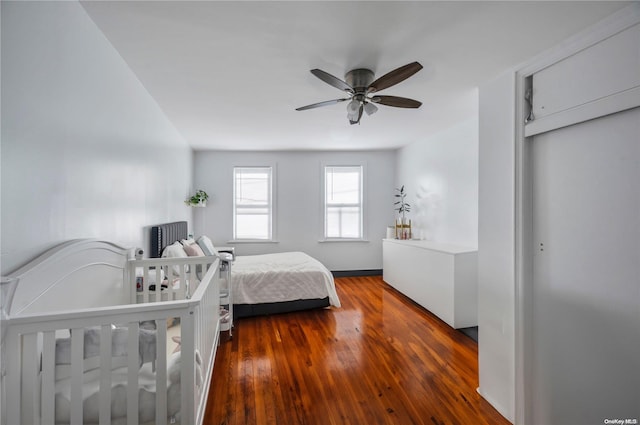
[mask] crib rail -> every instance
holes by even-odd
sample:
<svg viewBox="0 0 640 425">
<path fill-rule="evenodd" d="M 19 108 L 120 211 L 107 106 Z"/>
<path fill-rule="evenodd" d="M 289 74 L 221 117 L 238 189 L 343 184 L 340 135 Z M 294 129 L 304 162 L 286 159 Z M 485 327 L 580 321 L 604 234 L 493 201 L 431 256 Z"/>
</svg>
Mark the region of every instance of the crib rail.
<svg viewBox="0 0 640 425">
<path fill-rule="evenodd" d="M 197 288 L 207 270 L 216 260 L 217 256 L 203 256 L 199 257 L 173 258 L 161 258 L 132 260 L 128 261 L 128 287 L 131 303 L 141 303 L 176 300 L 190 298 Z"/>
<path fill-rule="evenodd" d="M 155 300 L 154 290 L 144 294 L 137 293 L 131 298 L 144 303 L 38 315 L 28 315 L 9 318 L 4 324 L 8 329 L 4 348 L 8 366 L 5 379 L 7 391 L 6 424 L 24 423 L 45 425 L 56 423 L 56 374 L 59 370 L 56 365 L 56 339 L 63 332 L 70 333 L 69 392 L 69 424 L 83 424 L 86 405 L 83 385 L 86 378 L 86 368 L 97 366 L 93 371 L 99 375 L 97 424 L 112 424 L 112 369 L 126 366 L 126 397 L 127 425 L 139 425 L 139 381 L 142 368 L 155 368 L 155 402 L 154 423 L 164 425 L 170 421 L 167 411 L 174 400 L 167 399 L 171 379 L 167 370 L 169 359 L 167 353 L 169 319 L 178 319 L 180 323 L 181 349 L 180 378 L 180 424 L 201 424 L 202 422 L 219 333 L 218 313 L 219 303 L 219 286 L 218 261 L 185 261 L 185 265 L 193 266 L 201 265 L 200 275 L 196 282 L 197 270 L 187 272 L 185 267 L 181 276 L 182 282 L 193 279 L 184 291 L 167 292 L 173 297 L 183 298 L 175 300 Z M 152 364 L 140 365 L 140 323 L 155 323 L 155 356 Z M 112 350 L 115 337 L 114 325 L 127 327 L 126 352 L 120 356 L 115 356 Z M 95 330 L 99 337 L 99 353 L 87 360 L 85 351 L 85 335 L 87 329 Z M 148 262 L 132 261 L 131 267 L 146 267 L 144 277 L 152 267 L 174 265 L 161 260 Z"/>
</svg>

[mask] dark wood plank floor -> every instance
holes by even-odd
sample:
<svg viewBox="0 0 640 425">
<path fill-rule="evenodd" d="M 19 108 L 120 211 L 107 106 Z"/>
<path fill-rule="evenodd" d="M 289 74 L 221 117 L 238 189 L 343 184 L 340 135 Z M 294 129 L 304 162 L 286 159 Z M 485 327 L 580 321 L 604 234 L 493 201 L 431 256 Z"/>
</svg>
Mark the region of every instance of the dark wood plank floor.
<svg viewBox="0 0 640 425">
<path fill-rule="evenodd" d="M 343 307 L 238 320 L 231 342 L 224 335 L 217 355 L 205 420 L 207 425 L 266 424 L 432 424 L 510 424 L 475 391 L 478 385 L 477 345 L 473 340 L 448 326 L 398 293 L 382 281 L 381 277 L 336 278 L 336 286 Z"/>
</svg>

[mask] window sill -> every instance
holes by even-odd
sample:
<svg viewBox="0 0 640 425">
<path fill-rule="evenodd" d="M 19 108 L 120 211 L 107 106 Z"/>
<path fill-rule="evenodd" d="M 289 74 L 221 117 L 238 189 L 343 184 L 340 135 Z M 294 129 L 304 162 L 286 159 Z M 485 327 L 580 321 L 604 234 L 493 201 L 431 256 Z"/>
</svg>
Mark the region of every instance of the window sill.
<svg viewBox="0 0 640 425">
<path fill-rule="evenodd" d="M 325 239 L 321 239 L 317 241 L 320 243 L 328 243 L 339 242 L 337 243 L 350 242 L 369 243 L 369 239 L 355 238 L 327 238 Z"/>
<path fill-rule="evenodd" d="M 239 240 L 231 240 L 227 241 L 227 243 L 232 244 L 276 244 L 280 242 L 276 240 L 254 239 L 241 239 Z"/>
</svg>

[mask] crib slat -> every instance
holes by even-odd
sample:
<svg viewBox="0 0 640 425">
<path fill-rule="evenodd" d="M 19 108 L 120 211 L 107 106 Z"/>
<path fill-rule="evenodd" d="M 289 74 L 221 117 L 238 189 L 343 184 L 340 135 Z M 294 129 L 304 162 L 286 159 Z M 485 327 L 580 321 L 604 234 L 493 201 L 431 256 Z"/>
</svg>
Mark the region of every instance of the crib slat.
<svg viewBox="0 0 640 425">
<path fill-rule="evenodd" d="M 70 400 L 70 425 L 79 425 L 83 424 L 83 375 L 84 363 L 83 359 L 84 355 L 84 328 L 73 328 L 71 332 L 71 377 Z"/>
<path fill-rule="evenodd" d="M 167 319 L 162 319 L 156 321 L 156 380 L 156 425 L 167 425 L 167 352 Z"/>
<path fill-rule="evenodd" d="M 190 424 L 195 422 L 194 408 L 195 392 L 195 379 L 194 326 L 194 315 L 192 311 L 187 314 L 181 316 L 181 356 L 180 360 L 181 366 L 181 422 Z"/>
<path fill-rule="evenodd" d="M 162 298 L 162 288 L 161 269 L 158 265 L 155 268 L 155 274 L 156 290 L 154 300 L 156 302 L 160 302 Z"/>
<path fill-rule="evenodd" d="M 22 423 L 26 423 L 39 425 L 39 402 L 36 395 L 39 394 L 38 387 L 38 370 L 37 347 L 37 334 L 26 334 L 23 338 L 22 365 L 22 398 L 23 402 L 22 409 Z"/>
<path fill-rule="evenodd" d="M 149 266 L 144 266 L 143 269 L 143 284 L 142 299 L 142 303 L 147 303 L 149 302 L 149 298 L 150 284 L 151 284 L 149 276 Z"/>
<path fill-rule="evenodd" d="M 197 265 L 193 264 L 185 267 L 185 273 L 186 281 L 188 282 L 186 294 L 187 299 L 188 299 L 195 289 L 193 286 L 193 282 L 192 280 L 195 274 L 194 271 Z"/>
<path fill-rule="evenodd" d="M 42 424 L 49 424 L 55 423 L 55 331 L 44 332 L 43 339 L 42 362 L 42 398 L 41 402 L 42 416 Z"/>
<path fill-rule="evenodd" d="M 7 350 L 7 359 L 3 359 L 2 367 L 2 371 L 6 373 L 6 388 L 19 388 L 21 376 L 20 370 L 22 369 L 21 364 L 21 338 L 19 334 L 9 327 L 6 343 L 3 348 Z M 7 424 L 17 424 L 21 423 L 21 408 L 20 404 L 21 400 L 21 395 L 20 391 L 6 391 L 7 403 L 6 402 L 7 415 Z M 6 368 L 7 364 L 12 365 L 10 368 Z"/>
<path fill-rule="evenodd" d="M 175 299 L 174 295 L 175 291 L 173 284 L 174 280 L 173 271 L 173 267 L 168 267 L 165 272 L 168 279 L 167 297 L 166 301 L 171 301 Z"/>
<path fill-rule="evenodd" d="M 101 327 L 100 344 L 100 382 L 99 405 L 99 425 L 105 425 L 111 424 L 111 392 L 112 346 L 112 326 L 108 324 Z"/>
<path fill-rule="evenodd" d="M 132 322 L 128 324 L 127 364 L 128 373 L 127 392 L 127 425 L 138 425 L 138 406 L 139 402 L 138 398 L 138 380 L 139 358 L 139 344 L 138 339 L 139 327 L 138 322 Z"/>
<path fill-rule="evenodd" d="M 179 295 L 179 299 L 184 299 L 189 298 L 187 294 L 189 293 L 187 287 L 187 282 L 185 270 L 185 265 L 180 265 L 180 284 Z"/>
<path fill-rule="evenodd" d="M 198 273 L 197 272 L 198 267 L 203 267 L 200 265 L 196 264 L 192 264 L 189 269 L 189 273 L 188 277 L 189 281 L 189 292 L 191 295 L 196 291 L 198 284 L 197 285 L 198 280 L 197 277 Z"/>
<path fill-rule="evenodd" d="M 206 303 L 206 293 L 200 305 L 195 308 L 194 337 L 194 346 L 202 361 L 202 356 L 207 358 L 207 349 L 202 344 L 203 340 L 202 333 L 205 328 L 205 324 L 204 322 L 205 318 L 202 313 L 203 303 Z M 195 407 L 197 408 L 201 399 L 201 395 L 203 392 L 204 388 L 202 384 L 202 368 L 199 368 L 197 360 L 194 368 L 197 370 L 200 369 L 200 373 L 196 372 L 196 379 L 194 387 L 194 391 Z M 198 375 L 200 375 L 200 380 L 198 380 Z M 199 413 L 196 410 L 196 415 Z"/>
<path fill-rule="evenodd" d="M 137 277 L 136 272 L 136 266 L 134 262 L 130 261 L 127 266 L 127 272 L 124 277 L 127 279 L 124 283 L 124 290 L 129 292 L 129 303 L 134 304 L 137 302 L 137 286 L 136 281 Z"/>
<path fill-rule="evenodd" d="M 130 268 L 130 276 L 131 282 L 130 280 L 131 289 L 130 287 L 131 295 L 131 303 L 135 304 L 139 303 L 140 296 L 140 292 L 138 290 L 138 284 L 140 276 L 139 277 L 138 267 L 133 264 Z"/>
<path fill-rule="evenodd" d="M 203 328 L 203 322 L 204 316 L 198 313 L 200 307 L 196 307 L 196 313 L 194 319 L 194 345 L 195 349 L 200 350 L 202 346 L 200 344 L 202 340 L 201 336 L 201 332 Z M 203 299 L 200 305 L 206 301 L 206 299 Z"/>
</svg>

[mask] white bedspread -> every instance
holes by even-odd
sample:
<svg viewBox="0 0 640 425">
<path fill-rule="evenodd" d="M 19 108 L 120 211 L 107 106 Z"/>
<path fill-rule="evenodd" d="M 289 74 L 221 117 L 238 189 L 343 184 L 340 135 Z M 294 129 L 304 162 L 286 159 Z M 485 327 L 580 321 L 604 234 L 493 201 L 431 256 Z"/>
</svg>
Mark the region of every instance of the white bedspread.
<svg viewBox="0 0 640 425">
<path fill-rule="evenodd" d="M 302 252 L 287 252 L 283 253 L 243 256 L 237 256 L 232 265 L 233 304 L 253 304 L 290 301 L 305 299 L 320 299 L 328 297 L 331 305 L 340 308 L 340 302 L 337 295 L 332 274 L 321 262 Z"/>
</svg>

